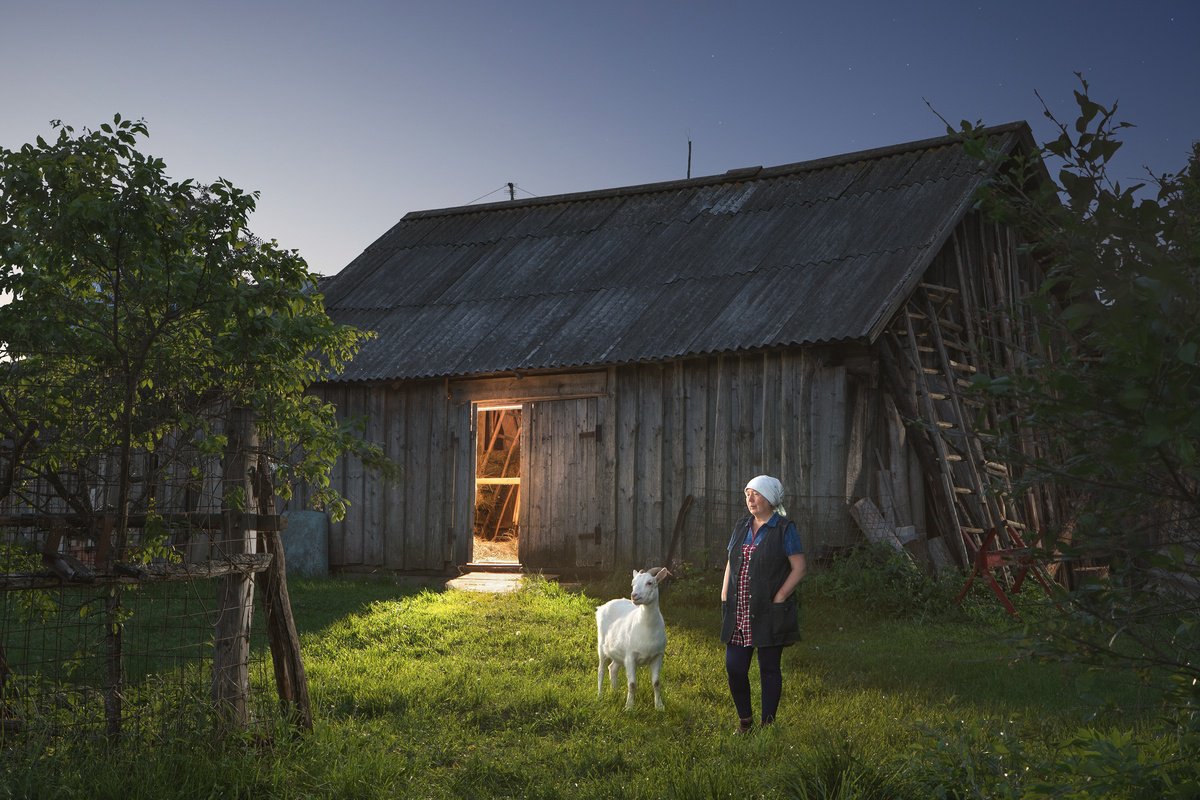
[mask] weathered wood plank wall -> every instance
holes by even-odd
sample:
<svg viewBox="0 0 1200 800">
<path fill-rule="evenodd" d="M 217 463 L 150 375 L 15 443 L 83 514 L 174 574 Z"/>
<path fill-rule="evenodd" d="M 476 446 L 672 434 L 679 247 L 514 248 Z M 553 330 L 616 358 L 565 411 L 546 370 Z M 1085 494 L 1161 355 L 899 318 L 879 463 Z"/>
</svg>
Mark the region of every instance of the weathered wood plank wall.
<svg viewBox="0 0 1200 800">
<path fill-rule="evenodd" d="M 922 483 L 895 409 L 880 390 L 866 350 L 832 347 L 693 358 L 660 364 L 631 365 L 571 375 L 350 386 L 329 385 L 318 390 L 345 415 L 366 417 L 366 433 L 404 466 L 403 479 L 390 483 L 368 473 L 352 458 L 339 463 L 332 480 L 352 503 L 346 519 L 331 526 L 331 565 L 338 568 L 443 571 L 468 560 L 474 509 L 474 416 L 479 402 L 521 401 L 527 410 L 521 556 L 526 565 L 545 568 L 652 566 L 666 557 L 678 511 L 689 494 L 693 499 L 676 556 L 701 566 L 721 563 L 730 526 L 743 512 L 741 488 L 755 473 L 776 473 L 785 483 L 788 505 L 814 551 L 851 545 L 861 538 L 847 510 L 854 500 L 869 495 L 894 524 L 924 525 Z M 599 539 L 583 537 L 599 527 Z"/>
<path fill-rule="evenodd" d="M 439 382 L 424 382 L 403 387 L 326 385 L 317 390 L 320 397 L 337 405 L 339 418 L 363 420 L 365 437 L 381 444 L 385 452 L 402 466 L 402 480 L 386 481 L 364 467 L 358 458 L 340 457 L 331 473 L 331 483 L 350 501 L 345 519 L 330 524 L 330 566 L 346 569 L 380 568 L 413 572 L 440 571 L 455 560 L 450 533 L 453 529 L 453 498 L 464 484 L 474 485 L 470 475 L 464 480 L 461 472 L 464 460 L 470 462 L 470 453 L 460 456 L 456 450 L 471 443 L 464 431 L 470 420 L 451 419 L 443 385 Z M 287 507 L 302 508 L 308 503 L 308 491 L 301 485 Z"/>
</svg>

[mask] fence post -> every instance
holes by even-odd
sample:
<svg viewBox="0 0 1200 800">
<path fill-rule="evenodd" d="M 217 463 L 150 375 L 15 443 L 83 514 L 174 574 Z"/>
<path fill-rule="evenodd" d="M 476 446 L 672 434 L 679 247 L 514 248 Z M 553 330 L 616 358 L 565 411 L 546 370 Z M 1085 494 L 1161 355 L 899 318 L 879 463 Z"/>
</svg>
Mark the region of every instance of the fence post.
<svg viewBox="0 0 1200 800">
<path fill-rule="evenodd" d="M 254 579 L 252 572 L 234 572 L 220 578 L 217 590 L 217 614 L 214 633 L 214 658 L 212 684 L 213 701 L 219 719 L 231 728 L 244 728 L 248 725 L 249 651 L 253 604 Z M 251 494 L 251 452 L 256 444 L 250 410 L 239 407 L 231 409 L 226 421 L 227 442 L 222 463 L 222 541 L 218 542 L 214 555 L 217 559 L 254 553 L 256 548 L 255 532 L 246 526 L 247 504 Z"/>
</svg>

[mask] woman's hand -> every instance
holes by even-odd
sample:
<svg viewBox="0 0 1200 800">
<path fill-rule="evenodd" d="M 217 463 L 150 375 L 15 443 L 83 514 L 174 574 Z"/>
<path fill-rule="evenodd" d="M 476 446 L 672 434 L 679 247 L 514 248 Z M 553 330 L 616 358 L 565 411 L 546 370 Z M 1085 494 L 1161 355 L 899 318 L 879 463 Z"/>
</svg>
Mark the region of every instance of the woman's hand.
<svg viewBox="0 0 1200 800">
<path fill-rule="evenodd" d="M 786 601 L 796 587 L 806 574 L 806 557 L 802 554 L 794 554 L 787 557 L 791 567 L 790 572 L 773 599 L 773 603 L 781 603 Z"/>
</svg>

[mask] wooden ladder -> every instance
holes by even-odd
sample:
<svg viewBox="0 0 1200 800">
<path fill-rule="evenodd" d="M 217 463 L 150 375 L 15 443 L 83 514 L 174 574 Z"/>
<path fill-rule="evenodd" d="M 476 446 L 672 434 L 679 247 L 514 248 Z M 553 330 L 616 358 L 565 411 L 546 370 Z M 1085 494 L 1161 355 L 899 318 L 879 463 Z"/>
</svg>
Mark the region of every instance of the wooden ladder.
<svg viewBox="0 0 1200 800">
<path fill-rule="evenodd" d="M 978 552 L 989 547 L 1010 548 L 1007 532 L 1026 530 L 1012 499 L 1012 487 L 1007 465 L 988 459 L 980 424 L 986 425 L 991 412 L 984 402 L 966 393 L 971 377 L 979 371 L 978 347 L 974 328 L 963 319 L 956 288 L 924 283 L 917 287 L 887 333 L 896 359 L 916 387 L 918 424 L 932 446 L 938 474 L 938 484 L 954 530 L 950 538 L 965 565 L 976 563 Z M 997 532 L 985 542 L 987 532 Z"/>
</svg>

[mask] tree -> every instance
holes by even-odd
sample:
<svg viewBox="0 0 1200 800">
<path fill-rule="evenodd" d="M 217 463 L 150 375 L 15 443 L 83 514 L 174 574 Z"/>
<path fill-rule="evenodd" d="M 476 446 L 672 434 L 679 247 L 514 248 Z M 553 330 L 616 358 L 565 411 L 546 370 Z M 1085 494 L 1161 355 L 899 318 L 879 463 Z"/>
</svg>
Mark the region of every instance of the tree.
<svg viewBox="0 0 1200 800">
<path fill-rule="evenodd" d="M 276 472 L 278 494 L 287 498 L 293 480 L 315 486 L 314 501 L 340 516 L 346 503 L 329 485 L 328 472 L 338 455 L 350 451 L 377 465 L 385 463 L 379 450 L 336 421 L 334 407 L 306 393 L 307 386 L 344 366 L 368 334 L 328 319 L 313 275 L 298 254 L 252 236 L 247 225 L 258 195 L 242 191 L 223 178 L 210 184 L 168 178 L 163 160 L 138 151 L 148 125 L 116 116 L 97 130 L 76 130 L 56 121 L 57 137 L 50 143 L 41 137 L 17 150 L 0 149 L 0 293 L 11 297 L 0 309 L 0 441 L 6 442 L 0 468 L 0 501 L 10 495 L 33 501 L 22 489 L 37 480 L 54 486 L 57 501 L 86 518 L 95 514 L 96 458 L 118 459 L 121 480 L 114 504 L 121 515 L 148 503 L 154 476 L 131 481 L 135 459 L 149 453 L 151 469 L 168 469 L 166 454 L 174 441 L 218 455 L 225 440 L 216 421 L 235 408 L 252 413 L 263 448 Z"/>
<path fill-rule="evenodd" d="M 1117 109 L 1093 101 L 1081 75 L 1075 123 L 1067 126 L 1046 110 L 1058 133 L 1037 152 L 1015 160 L 985 191 L 980 200 L 991 217 L 1012 225 L 1046 271 L 1046 281 L 1026 303 L 1042 320 L 1042 353 L 1029 353 L 1021 370 L 979 376 L 977 388 L 1002 398 L 1010 411 L 995 440 L 998 459 L 1021 464 L 1026 483 L 1053 481 L 1075 498 L 1075 513 L 1068 529 L 1045 532 L 1048 555 L 1105 564 L 1106 578 L 1081 582 L 1065 598 L 1071 613 L 1053 616 L 1035 634 L 1059 655 L 1113 665 L 1113 661 L 1171 678 L 1181 691 L 1175 695 L 1195 737 L 1200 734 L 1200 660 L 1196 612 L 1200 610 L 1200 340 L 1200 145 L 1194 145 L 1185 168 L 1124 187 L 1110 176 L 1112 161 L 1122 145 L 1118 134 L 1129 125 L 1116 119 Z M 1029 459 L 1015 443 L 1030 431 L 1041 439 L 1039 453 L 1055 455 Z M 973 125 L 963 123 L 963 136 L 980 158 L 991 157 Z"/>
</svg>

